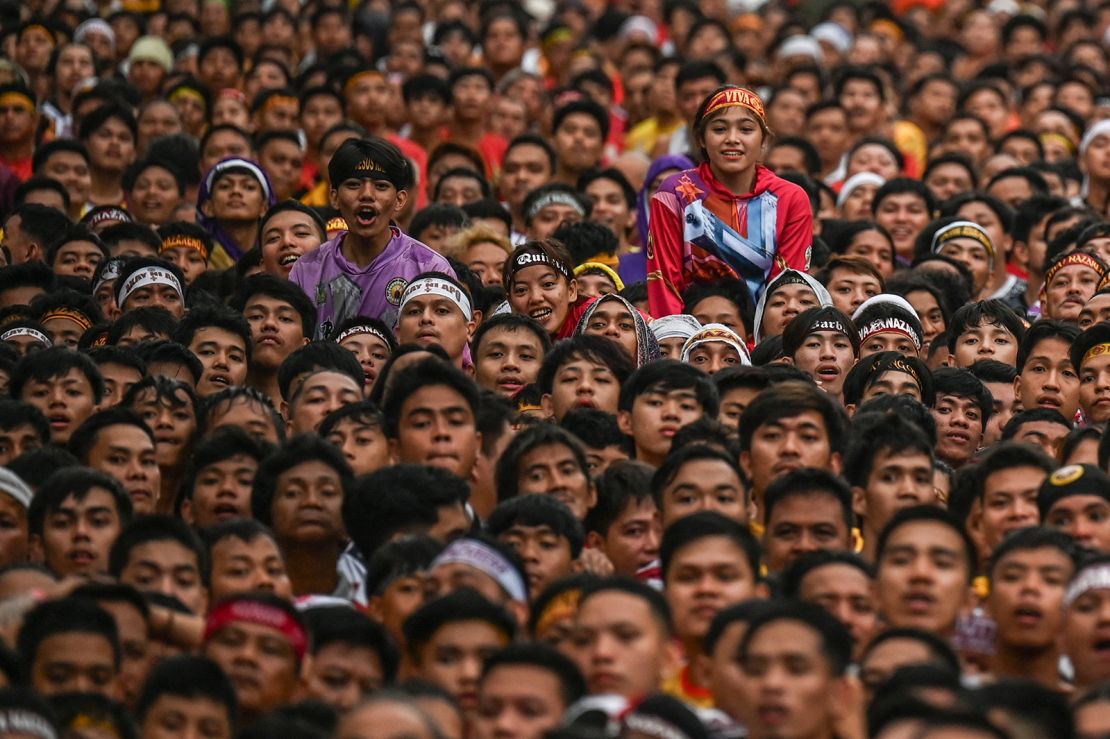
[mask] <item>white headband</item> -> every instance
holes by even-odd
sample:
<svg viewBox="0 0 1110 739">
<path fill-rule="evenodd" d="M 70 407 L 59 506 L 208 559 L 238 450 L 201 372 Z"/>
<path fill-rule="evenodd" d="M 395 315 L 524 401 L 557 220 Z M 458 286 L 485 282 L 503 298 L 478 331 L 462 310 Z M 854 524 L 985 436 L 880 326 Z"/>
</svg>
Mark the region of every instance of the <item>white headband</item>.
<svg viewBox="0 0 1110 739">
<path fill-rule="evenodd" d="M 1081 596 L 1093 590 L 1110 590 L 1110 564 L 1102 564 L 1086 568 L 1079 573 L 1077 577 L 1072 580 L 1065 593 L 1064 600 L 1064 606 L 1069 607 Z"/>
<path fill-rule="evenodd" d="M 180 283 L 175 275 L 167 269 L 157 266 L 148 266 L 136 270 L 119 289 L 117 304 L 122 308 L 129 296 L 137 290 L 146 287 L 156 285 L 166 285 L 172 287 L 183 297 L 184 292 Z"/>
<path fill-rule="evenodd" d="M 400 301 L 399 314 L 403 314 L 405 306 L 410 300 L 423 295 L 435 295 L 446 299 L 456 304 L 460 309 L 467 321 L 473 320 L 473 312 L 470 300 L 463 290 L 445 279 L 433 277 L 415 279 L 405 290 Z"/>
<path fill-rule="evenodd" d="M 12 338 L 23 336 L 28 336 L 33 338 L 48 347 L 54 346 L 52 340 L 42 332 L 36 329 L 29 327 L 18 327 L 7 330 L 0 335 L 0 341 L 7 341 Z"/>
<path fill-rule="evenodd" d="M 454 541 L 431 563 L 429 570 L 433 570 L 439 565 L 456 563 L 465 564 L 475 568 L 496 580 L 514 601 L 527 602 L 527 592 L 524 580 L 517 569 L 500 553 L 483 542 L 472 539 L 461 538 Z"/>
<path fill-rule="evenodd" d="M 372 335 L 380 339 L 389 347 L 391 343 L 387 337 L 383 335 L 381 331 L 369 325 L 360 324 L 347 329 L 336 337 L 335 342 L 340 343 L 344 340 L 353 336 L 363 334 L 367 334 Z"/>
<path fill-rule="evenodd" d="M 676 338 L 687 340 L 703 327 L 695 317 L 685 314 L 673 314 L 655 319 L 649 326 L 658 341 Z"/>
<path fill-rule="evenodd" d="M 41 714 L 34 711 L 16 707 L 0 710 L 0 732 L 5 736 L 12 734 L 26 734 L 37 739 L 57 739 L 57 734 L 47 719 Z"/>
<path fill-rule="evenodd" d="M 872 185 L 877 188 L 885 184 L 886 179 L 875 173 L 866 171 L 857 173 L 845 181 L 838 196 L 836 204 L 838 208 L 842 207 L 854 190 L 863 185 Z"/>
<path fill-rule="evenodd" d="M 1103 119 L 1094 124 L 1084 133 L 1079 144 L 1078 151 L 1079 157 L 1083 156 L 1095 138 L 1102 135 L 1110 135 L 1110 119 Z"/>
<path fill-rule="evenodd" d="M 683 347 L 681 360 L 688 363 L 693 350 L 699 346 L 709 343 L 723 343 L 733 347 L 738 353 L 742 366 L 751 366 L 751 361 L 743 340 L 731 328 L 719 323 L 710 323 L 705 325 L 688 339 Z"/>
</svg>

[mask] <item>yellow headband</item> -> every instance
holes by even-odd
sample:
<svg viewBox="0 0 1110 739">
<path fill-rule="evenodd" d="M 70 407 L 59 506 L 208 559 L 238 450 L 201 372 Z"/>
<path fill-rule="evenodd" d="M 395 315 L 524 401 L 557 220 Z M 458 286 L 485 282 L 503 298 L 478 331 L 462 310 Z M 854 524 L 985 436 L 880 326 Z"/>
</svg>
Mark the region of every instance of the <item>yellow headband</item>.
<svg viewBox="0 0 1110 739">
<path fill-rule="evenodd" d="M 27 110 L 32 113 L 37 109 L 34 100 L 28 95 L 22 92 L 16 91 L 8 91 L 0 95 L 0 107 L 18 106 L 23 107 Z"/>
<path fill-rule="evenodd" d="M 1085 363 L 1090 359 L 1110 353 L 1110 343 L 1101 343 L 1093 346 L 1085 353 L 1080 362 L 1081 365 Z"/>
<path fill-rule="evenodd" d="M 554 598 L 544 610 L 537 621 L 535 632 L 537 635 L 542 633 L 554 623 L 563 619 L 573 617 L 577 612 L 581 596 L 581 589 L 570 589 Z"/>
<path fill-rule="evenodd" d="M 199 102 L 203 107 L 207 108 L 207 102 L 204 97 L 199 91 L 186 87 L 182 87 L 177 89 L 167 97 L 170 103 L 182 98 L 191 98 Z"/>
<path fill-rule="evenodd" d="M 384 80 L 385 78 L 382 72 L 375 69 L 372 70 L 366 70 L 355 73 L 345 82 L 343 89 L 344 93 L 347 93 L 351 86 L 364 76 L 375 76 Z"/>
<path fill-rule="evenodd" d="M 273 95 L 263 104 L 262 109 L 265 110 L 277 104 L 291 104 L 296 106 L 299 105 L 299 100 L 293 96 L 283 95 Z"/>
</svg>

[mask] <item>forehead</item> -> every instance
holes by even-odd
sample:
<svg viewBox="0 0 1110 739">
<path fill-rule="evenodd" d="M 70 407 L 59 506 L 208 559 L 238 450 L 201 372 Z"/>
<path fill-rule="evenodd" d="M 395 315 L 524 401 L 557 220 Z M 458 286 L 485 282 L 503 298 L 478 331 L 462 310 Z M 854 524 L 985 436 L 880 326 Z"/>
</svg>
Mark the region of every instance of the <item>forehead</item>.
<svg viewBox="0 0 1110 739">
<path fill-rule="evenodd" d="M 909 546 L 917 550 L 926 550 L 934 546 L 958 549 L 963 553 L 964 543 L 961 536 L 948 524 L 934 520 L 915 520 L 903 523 L 889 533 L 887 546 Z"/>
<path fill-rule="evenodd" d="M 833 562 L 813 568 L 803 576 L 801 583 L 802 589 L 827 587 L 856 588 L 865 589 L 869 587 L 871 580 L 860 568 L 845 563 Z"/>
<path fill-rule="evenodd" d="M 793 494 L 781 499 L 771 512 L 770 517 L 770 522 L 780 522 L 784 520 L 801 518 L 812 521 L 824 519 L 831 520 L 842 520 L 844 516 L 843 506 L 838 498 L 828 490 L 810 490 Z"/>
<path fill-rule="evenodd" d="M 336 371 L 322 371 L 311 375 L 302 382 L 302 391 L 306 392 L 317 389 L 334 390 L 352 389 L 361 393 L 361 388 L 355 380 L 347 375 Z"/>
<path fill-rule="evenodd" d="M 211 548 L 213 559 L 240 557 L 253 558 L 251 557 L 264 558 L 275 556 L 280 556 L 275 542 L 268 535 L 260 534 L 249 541 L 245 541 L 237 536 L 228 535 L 218 540 Z"/>
<path fill-rule="evenodd" d="M 500 342 L 522 344 L 528 344 L 537 347 L 541 345 L 539 338 L 531 331 L 523 327 L 501 326 L 503 327 L 496 327 L 487 331 L 483 338 L 482 345 L 493 342 Z"/>
</svg>

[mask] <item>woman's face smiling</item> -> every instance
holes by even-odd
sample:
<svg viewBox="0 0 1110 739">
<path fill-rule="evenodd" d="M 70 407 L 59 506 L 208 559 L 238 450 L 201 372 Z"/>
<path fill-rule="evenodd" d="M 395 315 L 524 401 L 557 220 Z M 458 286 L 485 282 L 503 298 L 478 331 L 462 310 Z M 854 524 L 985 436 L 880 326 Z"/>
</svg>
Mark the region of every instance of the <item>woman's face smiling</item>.
<svg viewBox="0 0 1110 739">
<path fill-rule="evenodd" d="M 559 331 L 569 311 L 569 306 L 577 300 L 577 282 L 567 280 L 550 267 L 540 264 L 518 270 L 512 277 L 509 295 L 509 302 L 513 312 L 531 317 L 541 323 L 549 333 L 554 334 Z"/>
<path fill-rule="evenodd" d="M 704 126 L 702 142 L 714 171 L 725 176 L 735 176 L 751 169 L 763 158 L 765 139 L 763 129 L 753 113 L 745 108 L 737 106 L 730 106 L 715 114 Z"/>
</svg>

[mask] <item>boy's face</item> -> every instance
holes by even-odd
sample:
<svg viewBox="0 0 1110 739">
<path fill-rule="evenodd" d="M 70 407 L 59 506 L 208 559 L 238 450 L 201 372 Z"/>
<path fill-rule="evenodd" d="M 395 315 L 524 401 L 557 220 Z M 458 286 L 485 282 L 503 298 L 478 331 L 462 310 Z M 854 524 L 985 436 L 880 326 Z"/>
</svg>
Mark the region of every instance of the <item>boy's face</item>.
<svg viewBox="0 0 1110 739">
<path fill-rule="evenodd" d="M 41 535 L 32 536 L 32 545 L 45 564 L 58 576 L 102 574 L 107 571 L 109 551 L 122 526 L 115 500 L 109 490 L 93 486 L 81 501 L 75 495 L 64 499 L 58 507 L 46 514 Z"/>
<path fill-rule="evenodd" d="M 236 426 L 246 431 L 257 439 L 265 441 L 270 444 L 277 445 L 279 441 L 278 432 L 274 416 L 262 403 L 246 398 L 240 398 L 228 403 L 224 403 L 220 409 L 210 414 L 207 426 L 209 432 L 227 426 Z"/>
<path fill-rule="evenodd" d="M 384 674 L 378 654 L 368 647 L 342 642 L 334 642 L 326 645 L 314 653 L 304 680 L 304 687 L 307 697 L 324 702 L 342 713 L 349 711 L 361 702 L 364 698 L 382 687 L 384 682 Z"/>
<path fill-rule="evenodd" d="M 857 272 L 846 268 L 833 269 L 827 287 L 835 307 L 851 316 L 858 307 L 868 299 L 882 292 L 880 281 L 870 274 Z"/>
<path fill-rule="evenodd" d="M 662 528 L 666 528 L 679 519 L 700 511 L 713 511 L 742 523 L 747 523 L 748 515 L 745 490 L 739 475 L 728 463 L 718 459 L 698 459 L 689 461 L 681 466 L 670 483 L 664 489 L 662 499 Z"/>
<path fill-rule="evenodd" d="M 1079 403 L 1087 417 L 1089 423 L 1103 423 L 1110 419 L 1110 353 L 1097 356 L 1093 356 L 1083 361 L 1079 370 Z"/>
<path fill-rule="evenodd" d="M 751 438 L 750 450 L 741 452 L 740 462 L 752 485 L 753 490 L 761 492 L 775 479 L 787 473 L 803 467 L 812 467 L 840 473 L 840 454 L 833 451 L 822 414 L 815 410 L 807 410 L 798 415 L 770 420 L 756 429 Z"/>
<path fill-rule="evenodd" d="M 392 455 L 398 462 L 430 465 L 442 467 L 464 479 L 469 479 L 476 462 L 481 443 L 481 436 L 477 431 L 475 416 L 465 398 L 449 386 L 431 385 L 422 388 L 411 394 L 401 406 L 397 438 L 390 440 Z"/>
<path fill-rule="evenodd" d="M 300 314 L 287 302 L 259 293 L 248 299 L 244 307 L 243 314 L 251 328 L 253 348 L 252 357 L 252 365 L 274 372 L 284 359 L 296 349 L 309 342 L 309 338 L 305 336 Z"/>
<path fill-rule="evenodd" d="M 760 337 L 765 338 L 780 335 L 793 318 L 805 310 L 819 306 L 819 300 L 811 287 L 807 284 L 788 284 L 777 289 L 770 295 L 766 303 L 760 330 Z"/>
<path fill-rule="evenodd" d="M 418 669 L 421 678 L 435 683 L 449 692 L 458 702 L 465 714 L 470 715 L 476 710 L 478 700 L 477 689 L 483 661 L 510 643 L 508 636 L 489 622 L 477 620 L 450 622 L 438 629 L 420 651 Z"/>
<path fill-rule="evenodd" d="M 1057 410 L 1069 421 L 1074 417 L 1079 405 L 1079 377 L 1072 365 L 1069 355 L 1070 343 L 1060 338 L 1052 337 L 1039 341 L 1031 351 L 1015 382 L 1015 396 L 1023 409 L 1046 408 Z"/>
<path fill-rule="evenodd" d="M 371 595 L 369 599 L 369 611 L 372 617 L 380 622 L 401 644 L 403 639 L 403 622 L 425 602 L 423 573 L 415 573 L 410 575 L 399 577 L 391 581 L 380 595 Z"/>
<path fill-rule="evenodd" d="M 1019 408 L 1015 396 L 1014 384 L 1009 382 L 983 382 L 992 397 L 992 412 L 984 435 L 983 446 L 987 447 L 992 445 L 1000 440 L 1005 427 Z"/>
<path fill-rule="evenodd" d="M 579 520 L 583 520 L 587 512 L 596 502 L 596 493 L 586 470 L 582 469 L 573 450 L 563 443 L 538 445 L 521 456 L 516 466 L 518 478 L 518 491 L 519 495 L 532 494 L 547 494 L 564 503 Z"/>
<path fill-rule="evenodd" d="M 575 358 L 558 368 L 554 375 L 551 394 L 543 396 L 544 411 L 557 421 L 561 421 L 568 411 L 577 407 L 590 407 L 616 415 L 618 410 L 620 383 L 608 366 L 585 358 Z"/>
<path fill-rule="evenodd" d="M 966 368 L 980 360 L 996 360 L 1012 366 L 1016 365 L 1018 346 L 1017 338 L 1000 324 L 984 322 L 976 326 L 969 326 L 957 338 L 955 352 L 950 359 L 956 367 Z"/>
<path fill-rule="evenodd" d="M 191 698 L 167 693 L 160 696 L 149 708 L 141 727 L 143 737 L 150 739 L 174 739 L 183 735 L 202 736 L 212 739 L 229 739 L 233 736 L 230 718 L 226 707 L 213 700 L 199 697 Z"/>
<path fill-rule="evenodd" d="M 193 281 L 208 269 L 208 263 L 202 254 L 195 249 L 187 247 L 176 247 L 162 251 L 161 256 L 179 267 L 184 275 L 186 285 L 191 285 Z"/>
<path fill-rule="evenodd" d="M 586 680 L 590 694 L 615 694 L 629 697 L 654 692 L 677 664 L 670 637 L 645 600 L 629 593 L 606 591 L 591 596 L 579 607 L 574 628 L 574 643 L 583 645 L 573 656 Z"/>
<path fill-rule="evenodd" d="M 479 707 L 472 724 L 474 739 L 540 739 L 550 731 L 559 728 L 566 708 L 559 679 L 553 671 L 535 665 L 519 664 L 504 664 L 493 668 L 482 681 L 479 692 Z"/>
<path fill-rule="evenodd" d="M 88 466 L 111 475 L 124 486 L 131 498 L 136 515 L 154 513 L 161 490 L 161 472 L 157 462 L 155 444 L 146 431 L 132 424 L 116 424 L 104 428 L 97 434 L 96 439 L 88 454 Z"/>
<path fill-rule="evenodd" d="M 757 581 L 757 573 L 752 572 L 745 554 L 737 544 L 727 537 L 713 536 L 695 540 L 677 551 L 664 574 L 665 584 L 664 593 L 673 614 L 677 635 L 689 644 L 697 643 L 705 636 L 714 617 L 726 606 L 754 597 Z"/>
<path fill-rule="evenodd" d="M 204 528 L 233 518 L 250 518 L 250 499 L 253 482 L 259 462 L 248 454 L 237 454 L 229 458 L 208 464 L 197 471 L 191 497 L 183 502 L 182 514 L 184 519 L 195 527 Z"/>
<path fill-rule="evenodd" d="M 754 634 L 742 659 L 742 679 L 739 685 L 743 708 L 741 717 L 753 736 L 802 736 L 821 735 L 832 720 L 838 677 L 833 674 L 824 651 L 820 634 L 810 626 L 787 618 L 763 626 Z M 777 677 L 788 670 L 789 680 L 781 680 Z"/>
<path fill-rule="evenodd" d="M 974 290 L 979 294 L 988 285 L 993 273 L 993 261 L 982 245 L 974 239 L 966 238 L 956 238 L 945 243 L 938 252 L 942 255 L 950 257 L 964 265 L 972 274 Z"/>
<path fill-rule="evenodd" d="M 197 391 L 200 396 L 206 397 L 230 386 L 245 384 L 248 367 L 246 349 L 243 338 L 239 335 L 225 329 L 214 326 L 204 326 L 196 331 L 188 348 L 201 362 L 204 369 L 200 380 L 197 385 Z"/>
<path fill-rule="evenodd" d="M 211 549 L 211 601 L 215 603 L 229 596 L 258 590 L 272 593 L 284 598 L 292 598 L 292 588 L 283 557 L 275 541 L 267 535 L 260 535 L 247 542 L 235 536 L 228 536 L 217 541 Z"/>
<path fill-rule="evenodd" d="M 969 574 L 971 565 L 963 540 L 951 527 L 940 522 L 924 520 L 911 522 L 901 525 L 889 535 L 885 549 L 877 563 L 876 589 L 880 607 L 891 627 L 917 627 L 945 637 L 951 634 L 958 616 L 969 596 Z"/>
<path fill-rule="evenodd" d="M 378 180 L 349 178 L 341 183 L 333 183 L 333 188 L 330 192 L 330 205 L 338 210 L 346 222 L 350 233 L 363 240 L 376 238 L 390 231 L 389 223 L 404 207 L 408 199 L 408 191 L 398 190 L 387 180 Z"/>
<path fill-rule="evenodd" d="M 933 487 L 934 461 L 925 453 L 913 450 L 902 450 L 894 452 L 888 448 L 878 450 L 873 458 L 865 489 L 853 488 L 855 514 L 865 521 L 866 530 L 872 535 L 877 536 L 897 511 L 917 505 L 936 504 L 936 494 Z"/>
<path fill-rule="evenodd" d="M 841 393 L 847 374 L 856 362 L 854 347 L 848 337 L 842 333 L 833 331 L 819 331 L 810 334 L 805 338 L 793 357 L 793 364 L 812 378 L 822 390 L 836 397 Z"/>
<path fill-rule="evenodd" d="M 415 129 L 424 130 L 432 129 L 442 125 L 446 122 L 448 108 L 446 102 L 435 96 L 422 96 L 409 101 L 408 108 L 410 121 Z"/>
<path fill-rule="evenodd" d="M 567 538 L 558 534 L 549 525 L 531 526 L 516 524 L 500 534 L 498 538 L 511 546 L 521 557 L 524 563 L 529 585 L 529 592 L 534 596 L 540 594 L 552 583 L 572 573 L 572 558 L 570 544 Z"/>
<path fill-rule="evenodd" d="M 1093 495 L 1073 495 L 1062 498 L 1055 502 L 1045 516 L 1044 523 L 1048 527 L 1060 530 L 1072 536 L 1081 547 L 1103 552 L 1110 551 L 1110 501 L 1102 497 Z"/>
<path fill-rule="evenodd" d="M 802 601 L 815 603 L 823 607 L 849 628 L 854 639 L 856 660 L 881 626 L 876 606 L 872 580 L 858 567 L 841 563 L 830 563 L 812 570 L 804 576 L 800 585 L 799 597 Z"/>
<path fill-rule="evenodd" d="M 979 514 L 981 533 L 989 551 L 993 551 L 1009 533 L 1018 529 L 1040 524 L 1037 502 L 1037 493 L 1047 474 L 1042 468 L 1032 465 L 998 470 L 987 476 L 983 482 L 983 496 Z"/>
<path fill-rule="evenodd" d="M 701 344 L 691 350 L 689 357 L 689 363 L 711 375 L 729 367 L 742 365 L 742 361 L 739 353 L 735 347 L 730 344 L 719 341 L 709 341 Z"/>
<path fill-rule="evenodd" d="M 134 367 L 113 363 L 106 363 L 98 365 L 104 380 L 105 392 L 99 408 L 106 409 L 120 405 L 124 396 L 131 386 L 138 383 L 143 377 L 142 373 Z"/>
<path fill-rule="evenodd" d="M 105 636 L 89 632 L 67 631 L 52 634 L 42 641 L 30 666 L 30 685 L 40 695 L 47 696 L 77 692 L 96 693 L 111 699 L 118 699 L 117 671 L 115 665 L 115 655 L 111 644 Z"/>
<path fill-rule="evenodd" d="M 334 468 L 322 461 L 313 459 L 298 464 L 278 476 L 272 503 L 272 528 L 279 539 L 294 542 L 319 542 L 343 538 L 343 524 L 340 512 L 344 492 L 339 474 Z"/>
<path fill-rule="evenodd" d="M 512 397 L 522 386 L 536 382 L 544 354 L 540 339 L 530 331 L 523 329 L 496 328 L 487 332 L 482 338 L 475 357 L 475 379 L 481 388 L 493 391 L 505 397 Z"/>
<path fill-rule="evenodd" d="M 311 374 L 303 382 L 295 399 L 289 406 L 289 436 L 306 433 L 315 433 L 327 415 L 346 406 L 362 400 L 362 386 L 348 375 L 337 371 L 322 371 Z"/>
<path fill-rule="evenodd" d="M 415 343 L 424 347 L 434 344 L 442 346 L 452 360 L 458 363 L 462 361 L 463 352 L 476 326 L 476 321 L 467 319 L 462 310 L 456 303 L 446 298 L 433 294 L 428 294 L 410 298 L 398 317 L 397 336 L 399 343 Z"/>
<path fill-rule="evenodd" d="M 704 411 L 694 388 L 667 390 L 659 388 L 649 388 L 634 399 L 631 411 L 619 411 L 618 422 L 622 432 L 633 437 L 638 459 L 657 467 L 671 449 L 673 437 L 683 427 L 701 418 Z"/>
<path fill-rule="evenodd" d="M 71 368 L 64 373 L 43 381 L 32 379 L 27 381 L 22 388 L 21 400 L 36 406 L 43 412 L 50 424 L 52 442 L 59 444 L 67 443 L 72 433 L 96 408 L 96 400 L 92 385 L 86 375 L 77 368 Z"/>
<path fill-rule="evenodd" d="M 191 609 L 192 613 L 201 614 L 207 611 L 208 593 L 202 581 L 197 553 L 176 541 L 163 539 L 140 544 L 131 549 L 126 563 L 120 575 L 120 582 L 132 585 L 142 591 L 154 591 L 175 597 Z"/>
<path fill-rule="evenodd" d="M 936 452 L 938 457 L 957 467 L 967 462 L 980 447 L 984 430 L 982 419 L 982 412 L 974 399 L 946 394 L 938 395 L 932 413 L 937 423 L 937 437 Z"/>
<path fill-rule="evenodd" d="M 720 413 L 718 420 L 732 431 L 738 431 L 740 418 L 743 412 L 759 393 L 761 389 L 745 387 L 736 387 L 724 392 L 721 396 Z"/>
<path fill-rule="evenodd" d="M 634 362 L 637 355 L 637 340 L 636 323 L 632 313 L 621 301 L 614 298 L 601 301 L 592 313 L 583 333 L 605 337 L 617 343 Z M 581 292 L 581 282 L 579 282 L 579 292 Z"/>
<path fill-rule="evenodd" d="M 211 636 L 204 646 L 203 654 L 216 662 L 230 678 L 237 694 L 240 709 L 250 716 L 257 716 L 287 703 L 292 696 L 297 684 L 298 670 L 294 648 L 282 632 L 275 628 L 258 624 L 238 621 L 229 624 Z"/>
<path fill-rule="evenodd" d="M 601 549 L 613 564 L 616 574 L 632 577 L 642 567 L 657 560 L 662 532 L 659 514 L 654 502 L 649 496 L 640 501 L 631 498 L 602 538 L 598 533 L 590 533 L 591 546 Z"/>
<path fill-rule="evenodd" d="M 805 554 L 818 551 L 852 551 L 851 531 L 844 519 L 844 512 L 839 501 L 831 493 L 815 491 L 786 497 L 776 504 L 767 522 L 764 542 L 768 570 L 773 573 L 780 572 L 793 562 Z"/>
<path fill-rule="evenodd" d="M 337 446 L 343 453 L 356 475 L 367 475 L 390 464 L 390 454 L 388 441 L 380 424 L 367 424 L 352 418 L 338 422 L 328 435 L 327 440 Z"/>
<path fill-rule="evenodd" d="M 1064 629 L 1064 593 L 1075 566 L 1068 556 L 1054 546 L 1034 549 L 1020 549 L 1009 552 L 992 568 L 990 593 L 987 602 L 990 613 L 998 627 L 998 641 L 1011 649 L 1030 650 L 1053 649 Z"/>
<path fill-rule="evenodd" d="M 26 423 L 7 428 L 0 428 L 0 466 L 7 466 L 11 460 L 26 452 L 41 448 L 42 441 L 32 424 Z"/>
</svg>

